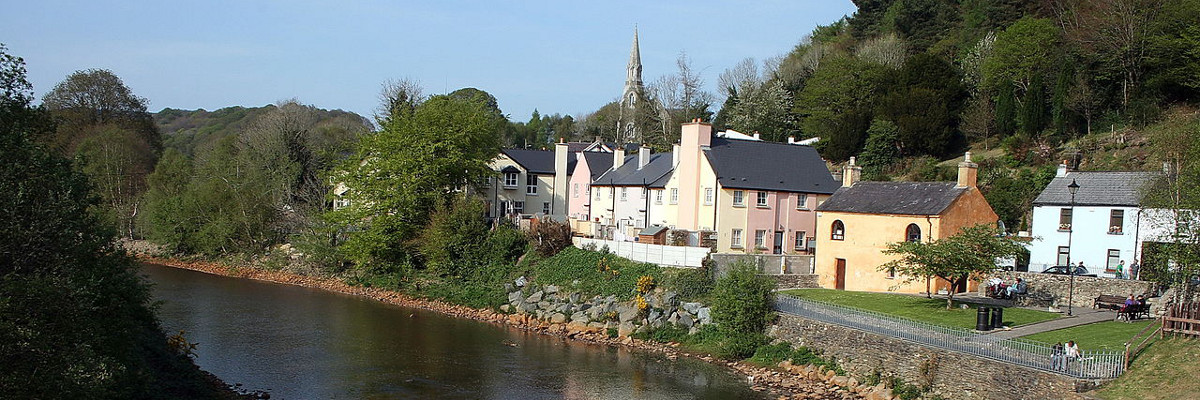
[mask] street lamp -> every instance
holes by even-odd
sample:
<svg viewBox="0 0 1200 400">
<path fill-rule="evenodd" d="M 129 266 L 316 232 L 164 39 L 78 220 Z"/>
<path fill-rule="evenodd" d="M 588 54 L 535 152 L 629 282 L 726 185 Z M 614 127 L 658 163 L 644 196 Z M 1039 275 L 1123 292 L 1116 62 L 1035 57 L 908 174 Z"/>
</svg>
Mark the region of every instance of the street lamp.
<svg viewBox="0 0 1200 400">
<path fill-rule="evenodd" d="M 1074 227 L 1073 221 L 1074 219 L 1074 198 L 1077 192 L 1080 187 L 1074 178 L 1071 183 L 1067 186 L 1070 194 L 1070 211 L 1072 220 L 1070 228 L 1068 231 L 1068 241 L 1067 264 L 1066 266 L 1069 276 L 1068 310 L 1067 315 L 1072 317 L 1073 297 L 1073 286 L 1075 273 L 1075 269 L 1071 261 L 1071 253 L 1072 239 Z"/>
</svg>

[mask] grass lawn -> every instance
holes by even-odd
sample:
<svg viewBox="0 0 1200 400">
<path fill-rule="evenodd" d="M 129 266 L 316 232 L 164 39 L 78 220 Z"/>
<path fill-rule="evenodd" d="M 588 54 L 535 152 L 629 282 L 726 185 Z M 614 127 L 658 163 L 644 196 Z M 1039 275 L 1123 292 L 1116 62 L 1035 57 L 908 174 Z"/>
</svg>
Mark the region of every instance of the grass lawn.
<svg viewBox="0 0 1200 400">
<path fill-rule="evenodd" d="M 1200 391 L 1200 363 L 1195 361 L 1200 358 L 1200 341 L 1193 339 L 1167 339 L 1156 341 L 1143 351 L 1133 362 L 1129 370 L 1119 378 L 1103 386 L 1097 393 L 1101 398 L 1109 400 L 1126 400 L 1143 399 L 1147 400 L 1194 399 Z"/>
<path fill-rule="evenodd" d="M 960 303 L 956 300 L 955 309 L 946 310 L 946 301 L 942 299 L 930 299 L 920 296 L 898 294 L 844 291 L 828 289 L 793 289 L 782 293 L 806 299 L 831 303 L 879 312 L 938 325 L 965 328 L 975 328 L 977 304 L 968 304 L 972 307 L 966 310 L 957 307 Z M 1059 314 L 1018 308 L 1004 308 L 1004 325 L 1015 326 L 1059 318 Z"/>
<path fill-rule="evenodd" d="M 1101 350 L 1118 351 L 1125 350 L 1123 344 L 1155 320 L 1145 320 L 1128 323 L 1117 321 L 1108 321 L 1028 335 L 1022 338 L 1053 344 L 1057 342 L 1076 341 L 1081 350 L 1090 350 L 1097 351 Z"/>
</svg>

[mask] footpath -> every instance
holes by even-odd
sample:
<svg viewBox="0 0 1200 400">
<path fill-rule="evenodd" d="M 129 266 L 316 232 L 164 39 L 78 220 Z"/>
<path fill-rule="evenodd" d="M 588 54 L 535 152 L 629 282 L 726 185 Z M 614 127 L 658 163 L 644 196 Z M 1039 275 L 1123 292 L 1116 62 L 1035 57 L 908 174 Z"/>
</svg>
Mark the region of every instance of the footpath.
<svg viewBox="0 0 1200 400">
<path fill-rule="evenodd" d="M 1019 326 L 1008 329 L 998 329 L 983 333 L 990 338 L 998 340 L 1015 338 L 1045 332 L 1100 322 L 1115 320 L 1117 314 L 1114 310 L 1098 309 L 1083 307 L 1073 307 L 1072 316 L 1066 316 L 1066 309 L 1061 309 L 1063 317 Z M 955 300 L 964 302 L 1009 308 L 1021 308 L 1043 311 L 1046 309 L 1038 307 L 1020 307 L 1014 306 L 1011 300 L 998 299 L 972 294 L 954 296 Z"/>
</svg>

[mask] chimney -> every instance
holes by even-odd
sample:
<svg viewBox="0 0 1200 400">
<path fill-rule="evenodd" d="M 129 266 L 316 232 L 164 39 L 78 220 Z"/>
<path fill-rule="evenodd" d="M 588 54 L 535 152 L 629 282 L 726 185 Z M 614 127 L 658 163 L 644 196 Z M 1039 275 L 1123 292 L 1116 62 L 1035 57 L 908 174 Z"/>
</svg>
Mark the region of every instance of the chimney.
<svg viewBox="0 0 1200 400">
<path fill-rule="evenodd" d="M 672 167 L 678 166 L 680 159 L 680 148 L 681 148 L 680 144 L 676 143 L 677 144 L 673 144 L 672 153 Z"/>
<path fill-rule="evenodd" d="M 1067 160 L 1063 160 L 1061 164 L 1059 164 L 1057 168 L 1056 177 L 1065 177 L 1068 171 Z"/>
<path fill-rule="evenodd" d="M 711 145 L 712 131 L 712 125 L 702 122 L 697 118 L 688 123 L 682 124 L 681 143 L 684 151 L 692 151 L 698 148 L 706 148 Z"/>
<path fill-rule="evenodd" d="M 977 176 L 978 164 L 971 162 L 971 154 L 968 150 L 965 154 L 963 162 L 959 163 L 958 168 L 958 178 L 956 187 L 975 187 L 977 183 Z"/>
<path fill-rule="evenodd" d="M 625 160 L 625 150 L 623 146 L 618 145 L 616 149 L 614 149 L 613 156 L 614 156 L 612 168 L 614 170 L 622 166 Z"/>
<path fill-rule="evenodd" d="M 650 150 L 645 143 L 639 146 L 638 165 L 637 169 L 640 170 L 648 164 L 650 160 Z"/>
<path fill-rule="evenodd" d="M 842 176 L 843 183 L 843 187 L 850 187 L 860 180 L 862 168 L 856 165 L 856 157 L 851 157 L 848 163 L 844 168 Z"/>
</svg>

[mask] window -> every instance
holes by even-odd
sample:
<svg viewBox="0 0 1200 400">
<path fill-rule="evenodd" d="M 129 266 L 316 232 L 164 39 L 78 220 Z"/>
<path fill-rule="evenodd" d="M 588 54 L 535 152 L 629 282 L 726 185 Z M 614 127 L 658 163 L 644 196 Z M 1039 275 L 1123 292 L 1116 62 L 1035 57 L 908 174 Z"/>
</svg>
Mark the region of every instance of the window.
<svg viewBox="0 0 1200 400">
<path fill-rule="evenodd" d="M 1107 249 L 1107 255 L 1106 272 L 1115 272 L 1116 268 L 1120 262 L 1120 250 L 1116 249 Z"/>
<path fill-rule="evenodd" d="M 896 269 L 894 266 L 892 266 L 888 268 L 887 273 L 887 278 L 890 279 L 895 279 L 897 274 Z"/>
<path fill-rule="evenodd" d="M 658 204 L 662 204 L 663 202 L 663 190 L 659 189 L 654 191 L 655 193 L 655 203 Z"/>
<path fill-rule="evenodd" d="M 714 192 L 712 188 L 705 188 L 704 191 L 704 205 L 712 205 L 713 203 L 713 198 Z"/>
<path fill-rule="evenodd" d="M 628 188 L 626 187 L 622 187 L 620 193 L 620 199 L 621 201 L 625 201 L 627 200 L 627 196 Z"/>
<path fill-rule="evenodd" d="M 765 243 L 765 238 L 766 230 L 755 230 L 755 248 L 762 249 L 766 248 Z"/>
<path fill-rule="evenodd" d="M 677 204 L 678 202 L 678 188 L 671 188 L 670 203 L 671 204 Z"/>
<path fill-rule="evenodd" d="M 543 202 L 542 212 L 545 216 L 551 214 L 551 203 L 549 202 Z"/>
<path fill-rule="evenodd" d="M 648 189 L 644 188 L 638 188 L 640 199 L 644 199 L 643 200 L 647 198 L 647 193 Z"/>
<path fill-rule="evenodd" d="M 745 207 L 744 191 L 740 190 L 733 190 L 733 206 L 738 207 Z"/>
<path fill-rule="evenodd" d="M 484 214 L 485 218 L 491 218 L 492 216 L 492 203 L 489 199 L 484 201 L 485 207 L 485 212 Z"/>
<path fill-rule="evenodd" d="M 504 186 L 508 188 L 515 188 L 518 183 L 518 173 L 514 172 L 506 172 L 504 175 Z"/>
<path fill-rule="evenodd" d="M 831 229 L 831 240 L 844 240 L 844 232 L 845 230 L 843 222 L 839 220 L 835 220 L 832 224 Z"/>
<path fill-rule="evenodd" d="M 1067 231 L 1071 230 L 1072 224 L 1072 208 L 1064 208 L 1060 210 L 1060 216 L 1059 231 Z"/>
<path fill-rule="evenodd" d="M 1067 265 L 1069 262 L 1069 247 L 1065 246 L 1059 246 L 1057 253 L 1057 265 Z"/>
<path fill-rule="evenodd" d="M 516 214 L 522 214 L 524 210 L 523 209 L 524 202 L 522 201 L 514 201 L 513 203 L 512 201 L 513 213 Z"/>
<path fill-rule="evenodd" d="M 757 201 L 756 203 L 757 207 L 768 207 L 768 193 L 764 191 L 758 191 L 757 194 Z"/>
<path fill-rule="evenodd" d="M 613 199 L 615 194 L 616 188 L 614 187 L 610 187 L 610 190 L 606 191 L 608 195 L 607 198 L 611 200 L 612 199 Z"/>
<path fill-rule="evenodd" d="M 743 229 L 733 229 L 731 233 L 731 248 L 742 248 L 743 246 L 742 241 Z"/>
<path fill-rule="evenodd" d="M 916 224 L 909 224 L 906 230 L 905 240 L 909 242 L 921 242 L 921 231 L 920 227 Z"/>
<path fill-rule="evenodd" d="M 533 174 L 527 174 L 527 188 L 526 195 L 537 195 L 537 190 L 538 182 L 537 175 Z"/>
<path fill-rule="evenodd" d="M 574 183 L 573 186 L 573 192 L 572 197 L 573 197 L 577 198 L 579 195 L 579 185 L 578 183 Z"/>
<path fill-rule="evenodd" d="M 806 232 L 802 231 L 795 232 L 794 249 L 797 250 L 806 250 Z"/>
<path fill-rule="evenodd" d="M 803 193 L 797 195 L 797 210 L 807 210 L 808 195 Z"/>
<path fill-rule="evenodd" d="M 1110 234 L 1123 234 L 1124 210 L 1116 209 L 1111 210 L 1110 217 L 1108 232 Z"/>
<path fill-rule="evenodd" d="M 601 192 L 599 191 L 598 190 L 595 194 L 595 200 L 600 200 L 601 198 Z"/>
</svg>

